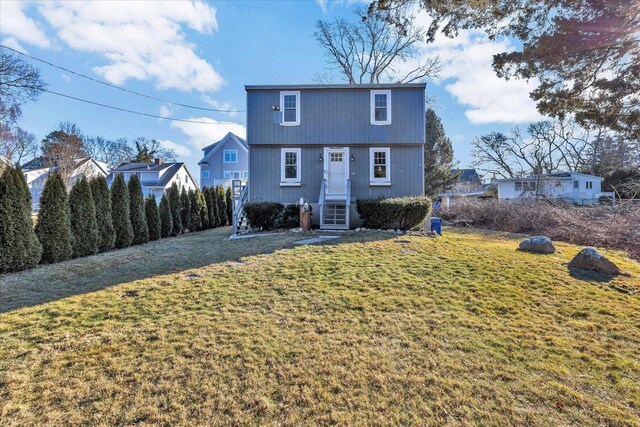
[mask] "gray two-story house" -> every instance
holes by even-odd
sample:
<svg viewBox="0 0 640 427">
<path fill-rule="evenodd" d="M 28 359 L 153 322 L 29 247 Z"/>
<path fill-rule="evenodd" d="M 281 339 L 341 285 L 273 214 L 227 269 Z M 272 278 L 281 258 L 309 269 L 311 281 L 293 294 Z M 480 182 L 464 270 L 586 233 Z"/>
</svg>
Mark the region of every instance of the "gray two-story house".
<svg viewBox="0 0 640 427">
<path fill-rule="evenodd" d="M 238 179 L 247 180 L 249 176 L 248 161 L 248 146 L 246 140 L 230 132 L 220 140 L 203 148 L 203 157 L 198 164 L 200 167 L 200 182 L 201 188 L 222 185 L 226 187 L 230 185 L 232 181 Z"/>
<path fill-rule="evenodd" d="M 247 93 L 247 140 L 249 147 L 249 176 L 248 202 L 273 201 L 285 204 L 294 203 L 303 198 L 313 206 L 313 222 L 326 230 L 355 227 L 360 223 L 355 208 L 355 201 L 363 198 L 413 196 L 424 195 L 423 153 L 425 138 L 425 84 L 380 84 L 340 85 L 281 85 L 245 86 Z"/>
</svg>

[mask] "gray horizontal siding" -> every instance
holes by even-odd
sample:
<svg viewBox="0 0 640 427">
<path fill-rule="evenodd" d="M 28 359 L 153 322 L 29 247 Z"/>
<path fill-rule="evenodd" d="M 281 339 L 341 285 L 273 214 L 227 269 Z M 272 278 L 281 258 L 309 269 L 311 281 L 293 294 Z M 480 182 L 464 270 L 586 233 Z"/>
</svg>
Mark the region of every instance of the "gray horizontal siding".
<svg viewBox="0 0 640 427">
<path fill-rule="evenodd" d="M 324 146 L 301 146 L 301 187 L 280 187 L 281 169 L 281 145 L 279 146 L 251 146 L 250 155 L 250 201 L 272 201 L 284 203 L 294 203 L 301 197 L 313 203 L 318 201 L 321 181 L 323 177 L 324 162 L 318 160 L 323 151 Z M 382 196 L 393 197 L 422 195 L 424 191 L 423 166 L 423 146 L 390 145 L 391 169 L 391 186 L 385 187 L 369 186 L 369 146 L 353 146 L 348 147 L 355 160 L 349 162 L 349 175 L 352 182 L 352 202 L 358 199 Z"/>
<path fill-rule="evenodd" d="M 425 137 L 424 115 L 425 103 L 423 88 L 391 89 L 392 121 L 391 125 L 377 126 L 370 124 L 370 89 L 332 90 L 300 90 L 300 126 L 281 126 L 278 122 L 278 113 L 271 108 L 280 104 L 280 90 L 264 90 L 248 91 L 247 100 L 248 143 L 252 145 L 272 144 L 277 145 L 316 145 L 391 144 L 423 144 Z"/>
</svg>

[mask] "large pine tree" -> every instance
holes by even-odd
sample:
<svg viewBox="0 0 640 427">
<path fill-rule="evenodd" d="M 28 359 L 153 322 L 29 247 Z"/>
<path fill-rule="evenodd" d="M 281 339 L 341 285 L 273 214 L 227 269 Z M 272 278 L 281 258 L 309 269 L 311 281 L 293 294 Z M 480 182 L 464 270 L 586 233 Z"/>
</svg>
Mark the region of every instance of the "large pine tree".
<svg viewBox="0 0 640 427">
<path fill-rule="evenodd" d="M 216 187 L 218 205 L 219 221 L 220 226 L 224 226 L 228 225 L 227 216 L 226 214 L 227 208 L 226 198 L 224 188 L 221 184 Z"/>
<path fill-rule="evenodd" d="M 56 172 L 49 175 L 40 198 L 40 206 L 35 231 L 43 249 L 41 263 L 52 263 L 70 259 L 73 252 L 73 237 L 71 229 L 70 214 L 67 191 L 62 177 Z"/>
<path fill-rule="evenodd" d="M 127 186 L 121 173 L 117 174 L 112 185 L 111 192 L 112 211 L 113 225 L 115 233 L 115 248 L 122 248 L 130 246 L 133 240 L 133 230 L 130 217 L 130 200 Z"/>
<path fill-rule="evenodd" d="M 128 188 L 130 203 L 130 216 L 133 233 L 132 245 L 142 244 L 149 241 L 149 231 L 145 215 L 144 196 L 141 184 L 139 179 L 136 175 L 132 175 L 128 183 Z"/>
<path fill-rule="evenodd" d="M 98 241 L 98 248 L 99 252 L 109 251 L 114 248 L 115 238 L 112 216 L 112 212 L 111 197 L 106 179 L 100 175 L 90 180 L 91 191 L 95 207 L 96 216 L 96 220 L 98 227 L 99 240 Z"/>
<path fill-rule="evenodd" d="M 182 232 L 181 207 L 181 202 L 180 191 L 175 181 L 171 186 L 167 193 L 169 201 L 171 212 L 173 224 L 171 235 L 176 236 Z"/>
<path fill-rule="evenodd" d="M 153 241 L 154 240 L 158 240 L 160 237 L 161 224 L 160 223 L 160 217 L 156 200 L 155 196 L 151 193 L 147 198 L 145 202 L 145 212 L 149 233 L 149 239 Z"/>
<path fill-rule="evenodd" d="M 98 253 L 99 235 L 95 207 L 89 183 L 85 177 L 83 177 L 74 184 L 69 194 L 70 219 L 72 233 L 74 237 L 73 256 L 78 257 L 92 255 Z"/>
<path fill-rule="evenodd" d="M 190 199 L 187 191 L 183 188 L 181 192 L 181 217 L 183 232 L 191 231 L 191 208 Z"/>
<path fill-rule="evenodd" d="M 0 175 L 0 274 L 8 272 L 23 270 L 33 267 L 39 262 L 42 252 L 42 248 L 35 234 L 31 217 L 31 196 L 22 173 L 18 168 L 6 167 Z"/>
<path fill-rule="evenodd" d="M 451 141 L 446 135 L 440 119 L 433 109 L 426 110 L 426 137 L 424 155 L 425 195 L 432 197 L 441 192 L 448 190 L 457 179 L 457 174 L 451 171 L 454 167 L 453 156 L 453 150 Z"/>
<path fill-rule="evenodd" d="M 163 194 L 159 206 L 160 226 L 161 224 L 160 231 L 161 237 L 164 238 L 171 236 L 173 231 L 173 221 L 171 212 L 170 203 L 167 194 Z"/>
</svg>

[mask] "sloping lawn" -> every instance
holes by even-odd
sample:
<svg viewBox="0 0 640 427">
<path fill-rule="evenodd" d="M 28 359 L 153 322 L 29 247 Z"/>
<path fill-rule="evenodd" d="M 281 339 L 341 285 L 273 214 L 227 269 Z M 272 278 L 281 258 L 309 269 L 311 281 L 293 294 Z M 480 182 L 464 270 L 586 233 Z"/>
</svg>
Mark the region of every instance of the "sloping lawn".
<svg viewBox="0 0 640 427">
<path fill-rule="evenodd" d="M 640 417 L 640 293 L 640 265 L 615 252 L 606 253 L 634 277 L 608 280 L 588 275 L 570 274 L 564 265 L 580 248 L 559 243 L 560 254 L 544 256 L 516 252 L 518 238 L 500 233 L 446 229 L 444 239 L 382 234 L 348 235 L 324 245 L 293 247 L 290 243 L 301 236 L 286 235 L 231 241 L 223 239 L 228 230 L 215 230 L 196 236 L 155 242 L 157 251 L 175 252 L 178 244 L 192 258 L 192 271 L 172 264 L 166 274 L 118 284 L 118 279 L 102 280 L 102 275 L 127 275 L 130 268 L 137 269 L 133 277 L 145 277 L 136 261 L 119 263 L 116 271 L 102 272 L 95 268 L 113 253 L 74 261 L 70 281 L 81 291 L 78 271 L 82 271 L 89 290 L 94 279 L 102 284 L 99 290 L 31 306 L 26 296 L 21 307 L 0 313 L 0 424 L 105 425 L 353 424 L 476 425 L 638 425 Z M 64 285 L 64 266 L 48 266 L 0 279 L 2 292 L 18 292 L 21 278 L 29 292 Z M 131 260 L 147 248 L 129 248 Z M 150 271 L 163 270 L 150 258 Z"/>
</svg>

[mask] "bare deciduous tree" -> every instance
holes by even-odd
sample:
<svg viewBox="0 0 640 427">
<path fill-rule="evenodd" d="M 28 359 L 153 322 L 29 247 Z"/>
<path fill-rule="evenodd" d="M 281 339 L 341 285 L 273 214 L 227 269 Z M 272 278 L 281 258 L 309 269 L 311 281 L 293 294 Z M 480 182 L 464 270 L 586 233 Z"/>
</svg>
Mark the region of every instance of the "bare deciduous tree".
<svg viewBox="0 0 640 427">
<path fill-rule="evenodd" d="M 36 140 L 35 135 L 24 130 L 19 127 L 10 128 L 5 125 L 0 125 L 0 154 L 17 165 L 21 163 L 26 159 L 35 157 L 38 148 L 38 144 Z"/>
<path fill-rule="evenodd" d="M 76 166 L 78 160 L 87 156 L 82 133 L 75 123 L 65 122 L 61 122 L 58 129 L 48 134 L 42 142 L 41 149 L 43 158 L 45 165 L 52 167 L 57 167 L 66 185 L 70 185 Z"/>
<path fill-rule="evenodd" d="M 21 115 L 21 105 L 26 102 L 35 100 L 46 87 L 46 83 L 42 80 L 38 69 L 33 67 L 22 59 L 12 54 L 6 49 L 0 47 L 0 121 L 7 123 L 15 122 Z"/>
<path fill-rule="evenodd" d="M 89 156 L 99 161 L 105 162 L 111 168 L 113 168 L 124 162 L 128 161 L 134 157 L 135 157 L 134 151 L 128 142 L 126 138 L 121 138 L 114 140 L 107 139 L 97 136 L 99 137 L 87 137 L 84 141 L 87 152 Z"/>
<path fill-rule="evenodd" d="M 350 84 L 379 83 L 383 81 L 394 81 L 400 83 L 416 82 L 429 77 L 437 77 L 441 69 L 441 63 L 438 57 L 430 58 L 407 71 L 400 72 L 401 66 L 417 55 L 415 44 L 423 40 L 426 35 L 422 29 L 409 25 L 401 29 L 392 23 L 378 16 L 370 15 L 362 8 L 357 8 L 355 12 L 357 22 L 351 22 L 343 18 L 338 18 L 332 22 L 318 21 L 314 37 L 323 48 L 332 69 L 338 71 Z M 330 80 L 328 75 L 318 77 L 323 81 Z"/>
</svg>

